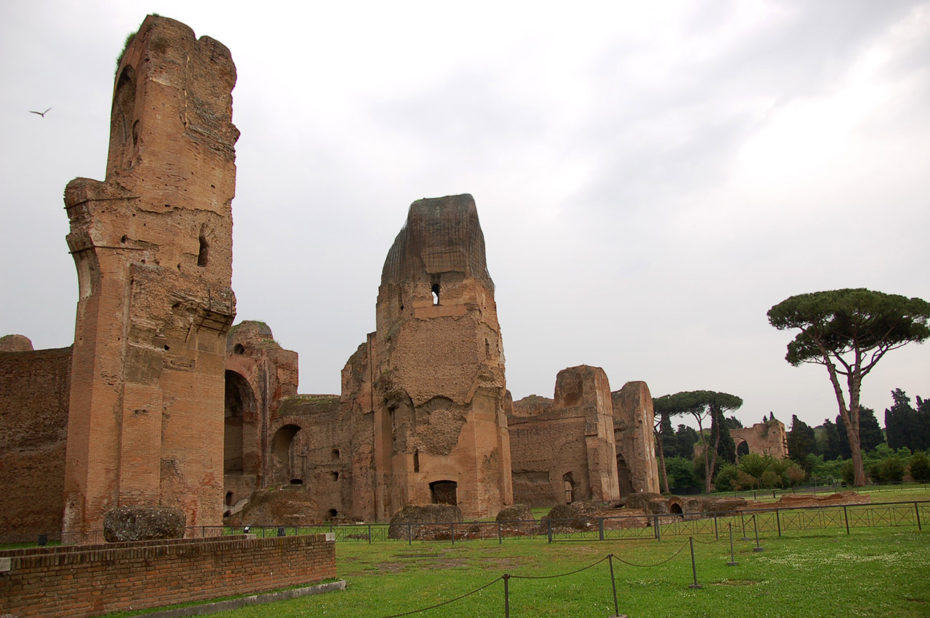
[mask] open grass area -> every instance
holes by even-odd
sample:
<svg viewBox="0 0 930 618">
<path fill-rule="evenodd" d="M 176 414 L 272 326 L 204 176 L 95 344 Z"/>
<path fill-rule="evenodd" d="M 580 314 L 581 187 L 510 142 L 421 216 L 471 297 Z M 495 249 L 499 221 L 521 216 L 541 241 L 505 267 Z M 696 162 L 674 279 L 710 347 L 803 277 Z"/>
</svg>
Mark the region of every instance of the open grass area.
<svg viewBox="0 0 930 618">
<path fill-rule="evenodd" d="M 349 586 L 343 591 L 220 614 L 228 616 L 389 616 L 449 600 L 492 582 L 487 588 L 450 605 L 417 615 L 428 616 L 504 616 L 504 584 L 498 577 L 510 573 L 510 616 L 608 616 L 614 612 L 608 561 L 566 577 L 553 577 L 589 566 L 612 553 L 620 612 L 632 616 L 930 616 L 930 532 L 904 528 L 853 529 L 852 534 L 812 531 L 762 539 L 763 552 L 752 551 L 756 543 L 736 540 L 736 566 L 729 566 L 729 544 L 725 534 L 715 543 L 712 536 L 695 539 L 695 556 L 700 589 L 690 589 L 692 577 L 688 538 L 675 537 L 661 541 L 566 541 L 548 544 L 542 539 L 466 542 L 454 544 L 433 542 L 337 543 L 337 570 Z M 516 576 L 551 577 L 547 579 L 521 579 Z"/>
</svg>

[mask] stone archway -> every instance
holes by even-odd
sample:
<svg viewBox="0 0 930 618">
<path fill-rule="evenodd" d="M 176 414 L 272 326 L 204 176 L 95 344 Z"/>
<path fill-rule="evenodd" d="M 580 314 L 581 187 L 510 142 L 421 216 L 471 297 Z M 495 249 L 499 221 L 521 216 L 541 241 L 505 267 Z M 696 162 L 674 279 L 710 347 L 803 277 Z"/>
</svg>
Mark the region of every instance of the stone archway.
<svg viewBox="0 0 930 618">
<path fill-rule="evenodd" d="M 750 454 L 749 443 L 745 440 L 740 440 L 736 445 L 736 455 L 737 461 L 744 456 Z"/>
<path fill-rule="evenodd" d="M 225 403 L 224 426 L 224 474 L 240 474 L 245 472 L 244 455 L 244 426 L 246 417 L 254 417 L 255 399 L 251 388 L 246 379 L 236 372 L 226 370 L 225 375 Z"/>
<path fill-rule="evenodd" d="M 290 424 L 282 427 L 275 432 L 271 445 L 270 460 L 270 476 L 272 484 L 303 484 L 304 478 L 304 469 L 297 461 L 297 456 L 294 452 L 295 439 L 301 428 L 296 425 Z"/>
</svg>

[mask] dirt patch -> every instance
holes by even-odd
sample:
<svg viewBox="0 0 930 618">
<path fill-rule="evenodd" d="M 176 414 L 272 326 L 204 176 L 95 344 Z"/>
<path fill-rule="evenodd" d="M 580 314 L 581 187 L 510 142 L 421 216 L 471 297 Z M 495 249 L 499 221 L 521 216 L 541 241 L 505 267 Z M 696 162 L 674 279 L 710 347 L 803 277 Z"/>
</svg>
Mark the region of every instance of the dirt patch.
<svg viewBox="0 0 930 618">
<path fill-rule="evenodd" d="M 871 496 L 862 494 L 852 491 L 848 491 L 827 495 L 801 495 L 795 494 L 782 496 L 775 504 L 780 507 L 800 507 L 834 505 L 863 504 L 871 503 Z"/>
</svg>

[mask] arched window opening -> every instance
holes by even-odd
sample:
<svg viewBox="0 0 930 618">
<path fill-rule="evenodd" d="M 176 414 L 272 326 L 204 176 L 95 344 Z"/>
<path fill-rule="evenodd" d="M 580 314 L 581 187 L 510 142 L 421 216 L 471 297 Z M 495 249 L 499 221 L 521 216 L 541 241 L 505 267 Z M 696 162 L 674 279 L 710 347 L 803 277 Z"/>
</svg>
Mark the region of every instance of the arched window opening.
<svg viewBox="0 0 930 618">
<path fill-rule="evenodd" d="M 677 514 L 682 515 L 683 511 L 681 505 L 677 503 L 671 503 L 669 507 L 669 512 L 673 514 Z"/>
<path fill-rule="evenodd" d="M 290 480 L 290 484 L 293 485 L 303 485 L 303 480 L 299 478 L 295 478 Z"/>
<path fill-rule="evenodd" d="M 736 449 L 737 459 L 749 454 L 749 447 L 747 442 L 744 440 L 738 444 Z"/>
<path fill-rule="evenodd" d="M 442 480 L 429 483 L 431 498 L 432 504 L 444 504 L 457 505 L 457 482 L 449 480 Z"/>
<path fill-rule="evenodd" d="M 234 353 L 234 354 L 241 355 L 245 354 L 245 349 L 243 345 L 240 343 L 236 343 L 233 349 Z"/>
<path fill-rule="evenodd" d="M 233 492 L 229 491 L 227 491 L 225 497 L 225 505 L 228 506 L 232 506 L 233 504 Z"/>
<path fill-rule="evenodd" d="M 339 460 L 340 456 L 340 452 L 339 449 L 333 449 L 331 454 L 332 458 L 332 460 Z"/>
<path fill-rule="evenodd" d="M 419 458 L 419 453 L 418 449 L 414 451 L 413 458 L 413 463 L 414 473 L 419 472 L 420 467 Z"/>
<path fill-rule="evenodd" d="M 337 471 L 332 471 L 330 474 L 332 480 L 334 481 L 338 481 L 339 477 L 339 472 Z"/>
<path fill-rule="evenodd" d="M 328 510 L 328 515 L 330 519 L 334 519 L 338 516 L 338 512 L 337 509 L 332 508 Z"/>
<path fill-rule="evenodd" d="M 431 290 L 433 302 L 432 304 L 435 306 L 440 304 L 439 301 L 440 297 L 439 295 L 440 291 L 440 287 L 438 283 L 433 283 Z"/>
</svg>

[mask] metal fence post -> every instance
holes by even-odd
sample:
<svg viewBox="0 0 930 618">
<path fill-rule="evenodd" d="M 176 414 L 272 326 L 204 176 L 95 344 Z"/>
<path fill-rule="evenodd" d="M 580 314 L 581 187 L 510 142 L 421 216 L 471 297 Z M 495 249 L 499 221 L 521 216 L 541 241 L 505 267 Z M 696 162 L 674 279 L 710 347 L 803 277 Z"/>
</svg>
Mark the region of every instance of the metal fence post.
<svg viewBox="0 0 930 618">
<path fill-rule="evenodd" d="M 407 526 L 408 545 L 412 545 L 412 527 L 410 523 L 408 523 Z"/>
<path fill-rule="evenodd" d="M 505 573 L 502 577 L 504 584 L 505 608 L 505 617 L 509 618 L 510 614 L 509 599 L 509 583 L 510 575 Z"/>
<path fill-rule="evenodd" d="M 693 577 L 693 584 L 689 585 L 689 589 L 700 589 L 702 588 L 700 584 L 698 584 L 696 573 L 695 554 L 694 556 L 693 537 L 689 537 L 689 541 L 691 556 L 692 567 Z"/>
<path fill-rule="evenodd" d="M 715 540 L 719 540 L 719 536 L 718 525 L 717 515 L 715 514 L 713 519 L 714 521 Z"/>
<path fill-rule="evenodd" d="M 733 536 L 732 527 L 732 523 L 728 523 L 729 534 L 730 548 L 730 562 L 727 563 L 727 566 L 736 566 L 739 564 L 735 560 L 734 553 Z"/>
<path fill-rule="evenodd" d="M 916 517 L 918 526 L 918 530 L 920 531 L 922 530 L 920 516 L 918 505 L 918 504 L 915 500 L 914 504 Z"/>
<path fill-rule="evenodd" d="M 451 544 L 454 545 L 455 541 L 455 535 L 454 528 L 455 524 L 456 523 L 452 522 L 450 524 Z"/>
<path fill-rule="evenodd" d="M 843 505 L 844 518 L 845 522 L 846 530 L 848 536 L 850 533 L 848 517 L 847 506 Z"/>
<path fill-rule="evenodd" d="M 753 514 L 752 518 L 755 532 L 756 546 L 753 550 L 755 552 L 761 552 L 765 549 L 761 547 L 759 541 L 758 528 L 756 518 L 756 514 Z"/>
<path fill-rule="evenodd" d="M 498 532 L 498 536 L 499 544 L 502 544 L 502 526 L 501 521 L 497 523 Z"/>
<path fill-rule="evenodd" d="M 661 541 L 661 533 L 659 515 L 655 514 L 654 517 L 654 525 L 655 537 L 657 541 Z"/>
<path fill-rule="evenodd" d="M 781 537 L 781 529 L 780 522 L 779 509 L 776 508 L 775 512 L 776 514 L 776 519 L 778 534 L 779 537 Z"/>
<path fill-rule="evenodd" d="M 552 543 L 552 521 L 550 517 L 548 520 L 547 518 L 547 531 L 548 543 Z M 505 590 L 506 588 L 506 582 L 505 584 Z"/>
<path fill-rule="evenodd" d="M 615 609 L 614 616 L 619 616 L 619 612 L 615 580 L 612 559 L 613 558 L 612 554 L 608 554 L 608 559 L 610 570 L 614 607 Z"/>
<path fill-rule="evenodd" d="M 371 524 L 368 524 L 368 543 L 371 544 L 372 542 L 372 531 Z"/>
<path fill-rule="evenodd" d="M 603 541 L 604 539 L 604 518 L 600 517 L 602 518 L 598 518 L 599 526 L 599 540 Z"/>
</svg>

